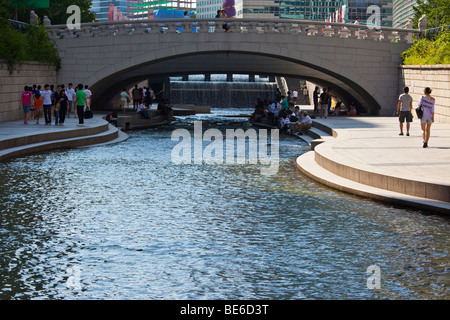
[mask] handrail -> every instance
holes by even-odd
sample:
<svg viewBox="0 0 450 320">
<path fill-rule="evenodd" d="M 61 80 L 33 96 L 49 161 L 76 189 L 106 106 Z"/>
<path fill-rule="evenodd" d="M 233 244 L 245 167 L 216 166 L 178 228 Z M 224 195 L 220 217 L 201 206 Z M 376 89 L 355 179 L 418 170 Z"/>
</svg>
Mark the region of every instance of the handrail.
<svg viewBox="0 0 450 320">
<path fill-rule="evenodd" d="M 419 30 L 384 27 L 375 29 L 365 25 L 307 20 L 287 19 L 261 19 L 221 18 L 207 19 L 203 18 L 189 19 L 181 19 L 153 19 L 137 20 L 82 23 L 79 29 L 70 30 L 66 25 L 49 25 L 45 27 L 57 38 L 66 37 L 72 38 L 81 37 L 93 37 L 97 36 L 154 33 L 215 33 L 224 32 L 222 25 L 226 23 L 231 27 L 231 32 L 238 33 L 277 33 L 313 36 L 321 36 L 395 42 L 412 42 L 412 34 L 418 34 Z"/>
</svg>

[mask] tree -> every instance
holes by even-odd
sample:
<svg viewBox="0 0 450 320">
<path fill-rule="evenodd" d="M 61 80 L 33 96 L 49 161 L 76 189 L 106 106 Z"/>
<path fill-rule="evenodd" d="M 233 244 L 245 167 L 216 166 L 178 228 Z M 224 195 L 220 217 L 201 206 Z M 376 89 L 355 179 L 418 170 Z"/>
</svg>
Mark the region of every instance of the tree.
<svg viewBox="0 0 450 320">
<path fill-rule="evenodd" d="M 72 13 L 67 14 L 67 8 L 72 5 L 80 6 L 81 14 L 81 22 L 95 22 L 95 13 L 91 12 L 90 9 L 92 5 L 92 0 L 49 0 L 49 8 L 40 8 L 27 5 L 35 2 L 28 0 L 0 0 L 0 7 L 8 10 L 9 14 L 8 18 L 17 20 L 28 23 L 30 15 L 30 11 L 33 10 L 41 19 L 45 16 L 49 17 L 53 25 L 60 24 L 66 24 L 68 18 Z M 19 2 L 20 8 L 17 7 Z"/>
<path fill-rule="evenodd" d="M 427 17 L 427 28 L 435 28 L 437 24 L 437 26 L 443 26 L 450 25 L 450 0 L 417 0 L 417 5 L 413 7 L 414 11 L 414 27 L 417 28 L 418 26 L 418 21 L 424 13 Z"/>
</svg>

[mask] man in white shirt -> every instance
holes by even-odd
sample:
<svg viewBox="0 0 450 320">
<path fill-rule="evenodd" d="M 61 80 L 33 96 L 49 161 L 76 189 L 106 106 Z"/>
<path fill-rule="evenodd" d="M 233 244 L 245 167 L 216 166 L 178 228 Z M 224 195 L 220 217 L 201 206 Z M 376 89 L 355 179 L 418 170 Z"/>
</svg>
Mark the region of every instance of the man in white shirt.
<svg viewBox="0 0 450 320">
<path fill-rule="evenodd" d="M 86 94 L 86 98 L 87 104 L 86 108 L 89 109 L 90 109 L 91 103 L 92 92 L 90 90 L 88 86 L 89 85 L 85 85 L 84 90 Z"/>
<path fill-rule="evenodd" d="M 403 124 L 406 119 L 406 127 L 407 131 L 406 135 L 409 136 L 410 126 L 411 121 L 412 123 L 412 105 L 413 99 L 411 95 L 409 95 L 409 89 L 410 88 L 406 87 L 404 89 L 404 93 L 399 96 L 398 101 L 397 110 L 397 114 L 399 117 L 400 133 L 399 135 L 403 136 Z"/>
<path fill-rule="evenodd" d="M 298 123 L 298 131 L 302 134 L 303 129 L 310 129 L 312 126 L 312 120 L 310 116 L 309 116 L 307 111 L 303 111 L 303 119 L 299 122 Z"/>
<path fill-rule="evenodd" d="M 294 91 L 292 93 L 292 97 L 295 103 L 297 100 L 298 96 L 298 92 L 295 88 Z"/>
<path fill-rule="evenodd" d="M 51 125 L 52 117 L 51 111 L 52 109 L 52 92 L 50 89 L 50 85 L 46 84 L 44 87 L 45 90 L 41 94 L 43 98 L 43 109 L 45 121 L 45 125 Z"/>
<path fill-rule="evenodd" d="M 75 91 L 73 88 L 73 84 L 69 82 L 68 87 L 66 90 L 66 94 L 68 101 L 68 110 L 67 114 L 69 118 L 72 111 L 73 107 L 73 102 L 75 99 Z"/>
</svg>

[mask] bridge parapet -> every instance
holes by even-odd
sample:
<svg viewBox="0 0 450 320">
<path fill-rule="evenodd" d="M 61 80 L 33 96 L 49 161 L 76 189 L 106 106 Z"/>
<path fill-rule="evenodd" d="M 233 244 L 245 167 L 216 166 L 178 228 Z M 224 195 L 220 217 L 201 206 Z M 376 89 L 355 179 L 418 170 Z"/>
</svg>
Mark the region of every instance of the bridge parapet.
<svg viewBox="0 0 450 320">
<path fill-rule="evenodd" d="M 230 28 L 229 33 L 255 33 L 300 35 L 316 37 L 327 37 L 357 39 L 368 41 L 375 41 L 405 43 L 412 43 L 412 34 L 418 34 L 419 30 L 411 29 L 403 29 L 383 27 L 378 29 L 372 29 L 366 26 L 350 24 L 335 23 L 305 20 L 281 19 L 233 19 L 220 18 L 216 19 L 156 19 L 91 23 L 81 24 L 81 28 L 71 30 L 65 25 L 46 26 L 54 39 L 68 38 L 112 36 L 161 33 L 165 34 L 178 33 L 225 33 L 223 26 L 225 22 Z"/>
</svg>

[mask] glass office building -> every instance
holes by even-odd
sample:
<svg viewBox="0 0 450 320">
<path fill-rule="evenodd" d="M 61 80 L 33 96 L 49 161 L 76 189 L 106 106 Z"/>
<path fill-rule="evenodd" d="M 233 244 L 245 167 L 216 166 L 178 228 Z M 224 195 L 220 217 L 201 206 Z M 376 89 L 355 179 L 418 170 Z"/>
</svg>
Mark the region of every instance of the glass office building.
<svg viewBox="0 0 450 320">
<path fill-rule="evenodd" d="M 217 15 L 217 10 L 221 10 L 222 6 L 223 0 L 197 0 L 197 17 L 200 18 L 213 18 Z"/>
<path fill-rule="evenodd" d="M 369 1 L 363 0 L 290 0 L 285 1 L 281 0 L 236 0 L 235 5 L 237 18 L 287 19 L 299 19 L 324 21 L 345 5 L 347 9 L 344 19 L 348 22 L 353 22 L 356 18 L 360 18 L 361 24 L 364 24 L 366 20 L 370 17 L 372 13 L 367 14 L 367 8 L 372 5 L 377 5 L 380 9 L 381 17 L 381 24 L 384 26 L 392 26 L 392 0 L 373 0 Z M 209 2 L 206 0 L 199 0 L 199 4 Z M 202 5 L 198 5 L 198 10 L 201 10 Z"/>
<path fill-rule="evenodd" d="M 125 15 L 126 17 L 127 9 L 127 0 L 92 0 L 92 4 L 91 11 L 95 13 L 96 14 L 96 18 L 99 22 L 108 21 L 110 20 L 110 5 L 113 5 L 116 9 L 116 11 L 119 10 L 121 14 Z"/>
<path fill-rule="evenodd" d="M 414 12 L 413 7 L 417 4 L 415 0 L 393 0 L 393 27 L 398 28 L 404 28 L 408 20 L 413 18 L 414 16 Z"/>
</svg>

